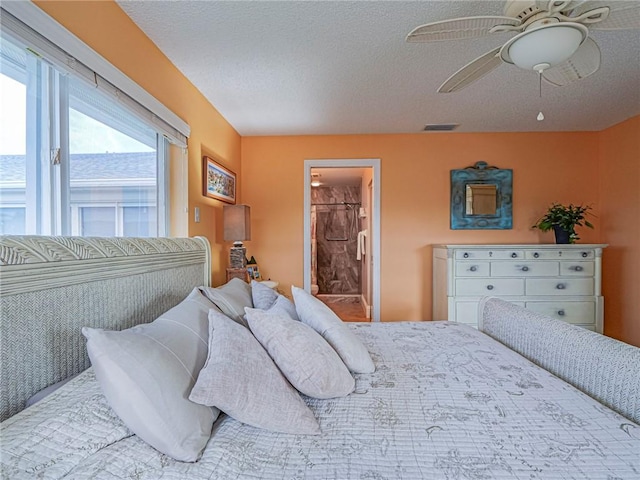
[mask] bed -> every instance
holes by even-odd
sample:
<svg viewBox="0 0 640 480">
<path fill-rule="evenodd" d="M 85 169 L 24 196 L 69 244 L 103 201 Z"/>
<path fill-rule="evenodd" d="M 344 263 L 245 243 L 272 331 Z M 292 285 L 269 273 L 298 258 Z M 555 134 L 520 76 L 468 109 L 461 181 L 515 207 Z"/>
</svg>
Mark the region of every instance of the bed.
<svg viewBox="0 0 640 480">
<path fill-rule="evenodd" d="M 348 324 L 349 328 L 366 347 L 376 367 L 375 373 L 355 375 L 355 390 L 347 396 L 322 400 L 301 396 L 319 422 L 321 435 L 284 434 L 252 427 L 223 414 L 215 422 L 203 455 L 195 462 L 180 462 L 158 452 L 131 432 L 110 407 L 91 368 L 79 329 L 84 325 L 118 330 L 149 321 L 184 298 L 194 287 L 207 284 L 210 267 L 209 247 L 204 239 L 90 239 L 7 237 L 0 240 L 2 331 L 2 423 L 0 427 L 2 478 L 269 479 L 436 479 L 640 479 L 640 349 L 527 311 L 497 299 L 484 299 L 480 304 L 481 331 L 454 322 L 408 322 Z M 25 410 L 26 399 L 49 385 L 79 373 L 74 379 Z"/>
</svg>

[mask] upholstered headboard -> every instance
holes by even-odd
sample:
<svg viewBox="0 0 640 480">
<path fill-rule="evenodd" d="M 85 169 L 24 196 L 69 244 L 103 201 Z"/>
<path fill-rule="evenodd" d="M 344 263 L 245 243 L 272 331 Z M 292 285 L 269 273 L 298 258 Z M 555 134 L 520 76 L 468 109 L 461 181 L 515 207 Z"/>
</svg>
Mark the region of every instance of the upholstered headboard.
<svg viewBox="0 0 640 480">
<path fill-rule="evenodd" d="M 0 395 L 0 421 L 24 409 L 25 401 L 33 394 L 50 385 L 88 368 L 90 364 L 81 330 L 83 326 L 118 330 L 151 321 L 184 299 L 195 286 L 210 285 L 211 260 L 209 242 L 204 238 L 126 238 L 15 236 L 0 236 L 0 379 L 2 387 Z"/>
</svg>

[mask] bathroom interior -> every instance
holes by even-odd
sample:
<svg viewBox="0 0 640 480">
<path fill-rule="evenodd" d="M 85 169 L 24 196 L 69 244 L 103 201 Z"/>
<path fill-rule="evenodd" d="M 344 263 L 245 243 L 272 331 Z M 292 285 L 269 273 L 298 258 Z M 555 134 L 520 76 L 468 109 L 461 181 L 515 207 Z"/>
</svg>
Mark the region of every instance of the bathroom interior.
<svg viewBox="0 0 640 480">
<path fill-rule="evenodd" d="M 343 321 L 368 321 L 371 317 L 367 291 L 368 274 L 370 266 L 368 251 L 370 244 L 368 235 L 369 222 L 367 180 L 370 175 L 367 168 L 313 168 L 311 172 L 311 292 L 330 307 Z"/>
</svg>

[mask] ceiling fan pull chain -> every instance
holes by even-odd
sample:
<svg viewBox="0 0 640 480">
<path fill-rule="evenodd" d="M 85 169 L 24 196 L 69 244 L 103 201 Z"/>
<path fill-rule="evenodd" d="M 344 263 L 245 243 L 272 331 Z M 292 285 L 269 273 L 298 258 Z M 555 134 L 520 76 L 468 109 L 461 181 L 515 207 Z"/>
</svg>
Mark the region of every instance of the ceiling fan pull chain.
<svg viewBox="0 0 640 480">
<path fill-rule="evenodd" d="M 539 97 L 541 100 L 542 96 L 542 70 L 538 70 L 539 84 Z"/>
<path fill-rule="evenodd" d="M 543 70 L 541 68 L 539 71 L 538 69 L 539 85 L 539 91 L 540 105 L 542 102 L 542 74 Z M 537 114 L 537 120 L 539 121 L 543 121 L 544 119 L 544 115 L 540 109 L 538 116 Z"/>
</svg>

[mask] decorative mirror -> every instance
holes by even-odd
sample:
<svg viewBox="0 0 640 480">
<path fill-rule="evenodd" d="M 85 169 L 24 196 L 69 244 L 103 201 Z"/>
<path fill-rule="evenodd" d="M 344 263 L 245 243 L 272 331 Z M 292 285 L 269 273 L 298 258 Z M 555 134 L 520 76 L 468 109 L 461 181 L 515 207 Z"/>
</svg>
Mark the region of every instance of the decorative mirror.
<svg viewBox="0 0 640 480">
<path fill-rule="evenodd" d="M 500 169 L 489 165 L 483 161 L 478 161 L 475 165 L 463 169 L 451 170 L 451 229 L 512 229 L 512 183 L 513 173 L 511 169 Z"/>
</svg>

